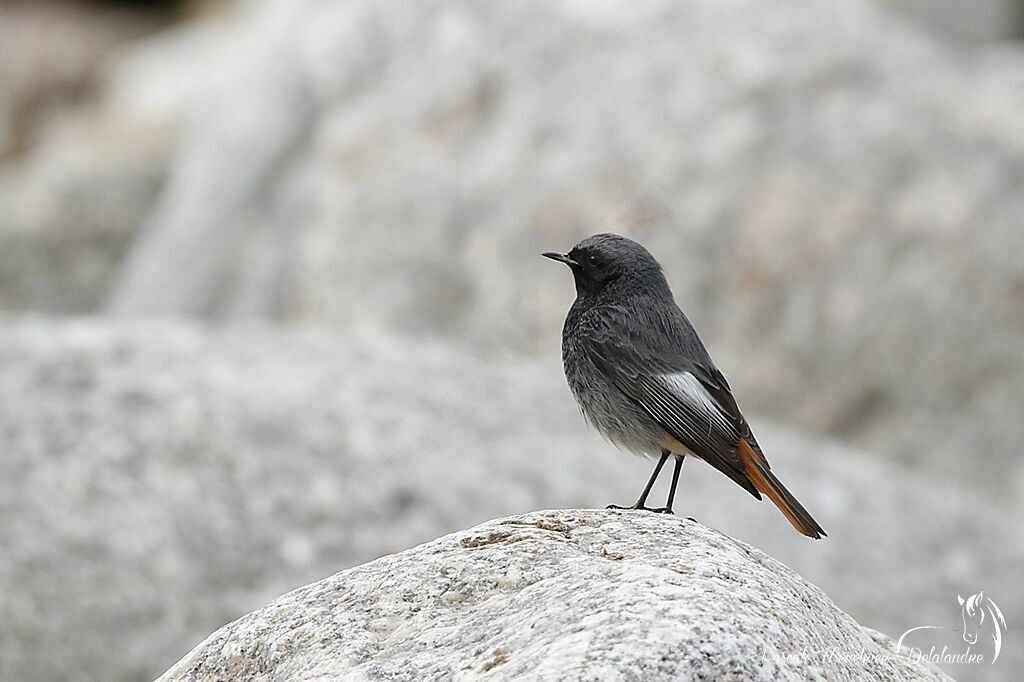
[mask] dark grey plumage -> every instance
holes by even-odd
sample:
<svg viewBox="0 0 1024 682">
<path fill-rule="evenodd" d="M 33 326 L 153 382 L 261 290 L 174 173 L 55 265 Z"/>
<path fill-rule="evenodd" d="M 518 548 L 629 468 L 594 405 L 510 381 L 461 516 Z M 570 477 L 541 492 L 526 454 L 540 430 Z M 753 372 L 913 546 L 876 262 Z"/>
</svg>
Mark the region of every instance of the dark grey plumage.
<svg viewBox="0 0 1024 682">
<path fill-rule="evenodd" d="M 564 369 L 571 390 L 587 420 L 612 442 L 636 453 L 663 456 L 636 508 L 645 508 L 646 495 L 669 454 L 677 455 L 675 481 L 685 455 L 700 457 L 759 499 L 766 492 L 799 531 L 816 538 L 826 534 L 774 476 L 732 394 L 728 382 L 716 366 L 684 313 L 678 307 L 658 262 L 641 244 L 614 234 L 597 234 L 582 241 L 567 254 L 547 253 L 543 255 L 570 265 L 578 294 L 564 322 L 562 345 Z M 674 485 L 667 506 L 659 511 L 670 511 Z"/>
</svg>

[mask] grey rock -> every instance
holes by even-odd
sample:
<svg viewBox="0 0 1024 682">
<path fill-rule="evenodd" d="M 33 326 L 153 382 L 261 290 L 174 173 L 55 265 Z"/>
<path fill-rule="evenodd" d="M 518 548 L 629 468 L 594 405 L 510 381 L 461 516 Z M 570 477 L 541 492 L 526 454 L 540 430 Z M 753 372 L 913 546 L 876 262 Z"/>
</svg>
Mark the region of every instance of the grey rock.
<svg viewBox="0 0 1024 682">
<path fill-rule="evenodd" d="M 151 208 L 164 178 L 163 151 L 145 149 L 145 144 L 136 143 L 127 147 L 109 146 L 110 138 L 92 136 L 96 129 L 79 121 L 72 129 L 72 133 L 37 145 L 17 163 L 0 168 L 0 287 L 0 310 L 31 310 L 50 313 L 79 313 L 96 310 L 107 296 L 119 264 L 140 222 Z M 132 136 L 121 132 L 121 144 Z"/>
<path fill-rule="evenodd" d="M 494 517 L 551 507 L 599 506 L 633 501 L 654 463 L 619 453 L 588 430 L 573 404 L 557 361 L 491 363 L 437 341 L 368 333 L 344 335 L 329 331 L 281 332 L 255 326 L 220 332 L 171 322 L 0 320 L 0 500 L 0 680 L 151 680 L 213 629 L 302 584 Z M 785 430 L 748 414 L 774 469 L 831 535 L 817 544 L 802 537 L 767 503 L 759 504 L 721 475 L 698 462 L 686 464 L 676 511 L 756 546 L 818 584 L 858 621 L 895 635 L 917 625 L 959 626 L 958 597 L 985 589 L 1011 620 L 1024 611 L 1018 576 L 1024 557 L 1019 508 L 954 489 L 927 473 L 888 466 L 858 451 Z M 995 667 L 948 668 L 971 679 L 1012 680 L 1024 664 L 1024 648 L 1006 646 Z"/>
<path fill-rule="evenodd" d="M 40 0 L 35 2 L 11 2 L 0 5 L 0 100 L 0 164 L 32 147 L 50 124 L 66 115 L 88 97 L 98 81 L 103 62 L 125 43 L 151 33 L 159 27 L 160 20 L 154 15 L 124 7 L 84 6 L 52 0 Z"/>
<path fill-rule="evenodd" d="M 221 57 L 234 45 L 223 19 L 184 25 L 139 42 L 139 37 L 160 28 L 156 15 L 128 8 L 81 7 L 63 2 L 34 2 L 0 6 L 0 42 L 5 52 L 0 64 L 0 234 L 0 310 L 79 314 L 101 308 L 127 249 L 158 197 L 188 104 L 187 94 L 203 84 L 204 64 Z"/>
<path fill-rule="evenodd" d="M 693 522 L 655 515 L 600 511 L 547 511 L 497 520 L 343 572 L 290 593 L 216 632 L 159 679 L 163 682 L 340 679 L 445 680 L 453 679 L 790 680 L 881 681 L 950 679 L 936 669 L 896 654 L 891 639 L 861 626 L 835 606 L 824 593 L 760 551 Z"/>
<path fill-rule="evenodd" d="M 1020 47 L 980 53 L 951 47 L 868 3 L 702 2 L 583 3 L 355 2 L 308 1 L 253 4 L 236 47 L 206 66 L 209 78 L 191 92 L 188 118 L 165 191 L 117 277 L 108 309 L 120 314 L 181 314 L 223 319 L 309 320 L 450 336 L 495 353 L 516 349 L 553 357 L 559 345 L 550 339 L 571 299 L 571 285 L 537 252 L 569 246 L 585 234 L 610 229 L 638 238 L 659 255 L 680 298 L 749 408 L 806 428 L 843 436 L 870 450 L 1008 495 L 1024 491 L 1024 474 L 1015 453 L 1024 431 L 1024 394 L 1024 272 L 1018 255 L 1024 248 L 1024 90 L 1018 87 L 1024 56 Z"/>
<path fill-rule="evenodd" d="M 96 310 L 107 297 L 109 285 L 132 238 L 157 195 L 171 148 L 166 136 L 145 132 L 138 117 L 127 117 L 121 108 L 106 108 L 92 96 L 103 80 L 103 64 L 126 43 L 158 29 L 156 18 L 127 8 L 84 7 L 71 2 L 3 3 L 0 7 L 0 244 L 0 310 L 29 310 L 66 313 Z"/>
<path fill-rule="evenodd" d="M 978 0 L 969 4 L 953 0 L 874 0 L 877 4 L 891 9 L 948 39 L 963 43 L 981 43 L 1017 39 L 1024 37 L 1024 5 L 1018 0 Z"/>
</svg>

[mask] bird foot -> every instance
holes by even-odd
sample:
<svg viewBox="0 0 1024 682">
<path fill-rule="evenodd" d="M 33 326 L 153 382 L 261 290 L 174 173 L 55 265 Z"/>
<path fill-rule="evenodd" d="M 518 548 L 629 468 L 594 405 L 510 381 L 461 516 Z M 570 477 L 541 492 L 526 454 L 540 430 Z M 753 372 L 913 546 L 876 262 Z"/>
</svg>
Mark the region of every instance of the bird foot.
<svg viewBox="0 0 1024 682">
<path fill-rule="evenodd" d="M 608 505 L 605 509 L 616 510 L 634 510 L 647 511 L 655 513 L 674 514 L 671 508 L 665 507 L 657 508 L 653 508 L 637 503 L 630 506 Z"/>
</svg>

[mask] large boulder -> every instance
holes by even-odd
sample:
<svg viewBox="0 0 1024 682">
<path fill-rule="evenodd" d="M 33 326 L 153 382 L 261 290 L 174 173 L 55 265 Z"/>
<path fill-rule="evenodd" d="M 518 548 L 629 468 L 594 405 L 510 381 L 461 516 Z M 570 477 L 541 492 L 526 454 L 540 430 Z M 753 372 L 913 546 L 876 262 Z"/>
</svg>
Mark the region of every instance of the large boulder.
<svg viewBox="0 0 1024 682">
<path fill-rule="evenodd" d="M 32 310 L 54 312 L 94 311 L 101 306 L 120 261 L 158 192 L 172 146 L 165 135 L 155 134 L 136 116 L 127 114 L 124 108 L 98 105 L 93 95 L 106 81 L 103 65 L 128 43 L 163 26 L 157 15 L 98 3 L 75 3 L 46 1 L 0 4 L 0 145 L 0 310 Z"/>
<path fill-rule="evenodd" d="M 64 116 L 78 104 L 89 100 L 99 80 L 104 61 L 126 43 L 153 32 L 162 26 L 161 13 L 133 10 L 128 7 L 108 7 L 109 3 L 86 5 L 55 0 L 38 0 L 34 2 L 9 2 L 0 4 L 0 44 L 5 48 L 0 64 L 0 166 L 34 145 L 50 123 Z"/>
<path fill-rule="evenodd" d="M 95 129 L 81 120 L 66 125 L 62 134 L 36 145 L 15 164 L 0 165 L 0 287 L 0 310 L 30 309 L 37 312 L 64 313 L 95 311 L 106 298 L 118 267 L 138 227 L 157 196 L 164 177 L 164 150 L 158 145 L 147 148 L 146 140 L 123 131 L 119 135 L 126 146 L 111 146 L 109 137 L 95 136 Z"/>
<path fill-rule="evenodd" d="M 558 351 L 548 332 L 558 326 L 572 294 L 565 274 L 537 256 L 543 250 L 567 248 L 585 234 L 612 229 L 640 238 L 662 259 L 677 293 L 751 408 L 817 430 L 841 434 L 875 451 L 1000 491 L 1024 490 L 1017 449 L 1024 423 L 1005 415 L 1024 413 L 1024 271 L 1022 267 L 1024 196 L 1024 50 L 977 52 L 949 47 L 867 3 L 647 1 L 625 5 L 571 1 L 511 3 L 306 0 L 292 3 L 255 3 L 234 48 L 204 64 L 164 192 L 117 276 L 108 309 L 120 313 L 318 321 L 444 334 L 502 354 L 510 348 L 551 355 Z"/>
<path fill-rule="evenodd" d="M 557 362 L 487 362 L 438 342 L 377 334 L 343 335 L 323 331 L 281 332 L 255 327 L 219 333 L 187 324 L 25 320 L 0 322 L 0 624 L 0 679 L 137 681 L 152 679 L 210 631 L 299 585 L 488 519 L 540 508 L 594 506 L 633 501 L 654 464 L 619 452 L 588 431 L 571 400 Z M 775 470 L 830 533 L 817 544 L 797 534 L 769 503 L 759 504 L 731 482 L 699 461 L 685 466 L 676 511 L 763 549 L 819 585 L 858 621 L 893 634 L 924 624 L 955 626 L 961 616 L 955 597 L 985 590 L 1008 615 L 1024 612 L 1018 569 L 1024 562 L 1019 509 L 952 488 L 932 476 L 883 464 L 860 452 L 779 428 L 754 417 L 752 422 Z M 1024 665 L 1024 648 L 1007 646 L 992 669 L 968 671 L 972 679 L 1010 680 Z"/>
<path fill-rule="evenodd" d="M 598 511 L 547 511 L 493 521 L 335 575 L 292 592 L 214 633 L 162 677 L 159 682 L 192 682 L 333 679 L 436 680 L 448 679 L 797 680 L 817 679 L 841 682 L 949 680 L 939 670 L 896 653 L 893 640 L 859 625 L 819 590 L 782 564 L 750 546 L 692 522 L 653 514 Z"/>
<path fill-rule="evenodd" d="M 1024 38 L 1024 5 L 1018 0 L 978 0 L 969 4 L 956 0 L 873 0 L 879 4 L 885 6 L 956 42 L 993 42 Z"/>
</svg>

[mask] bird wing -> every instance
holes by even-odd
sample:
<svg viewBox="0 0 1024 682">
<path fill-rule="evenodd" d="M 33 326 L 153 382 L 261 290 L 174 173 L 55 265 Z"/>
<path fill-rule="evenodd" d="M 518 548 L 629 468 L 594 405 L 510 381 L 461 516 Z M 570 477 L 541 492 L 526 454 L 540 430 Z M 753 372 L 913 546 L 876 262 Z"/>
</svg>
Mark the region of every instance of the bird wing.
<svg viewBox="0 0 1024 682">
<path fill-rule="evenodd" d="M 582 347 L 597 369 L 628 398 L 643 409 L 672 437 L 759 499 L 760 495 L 745 473 L 744 461 L 739 451 L 741 439 L 757 448 L 749 427 L 739 410 L 724 376 L 714 366 L 700 346 L 700 353 L 689 354 L 662 340 L 673 336 L 631 329 L 632 334 L 616 333 L 609 327 L 598 327 L 582 338 Z"/>
</svg>

